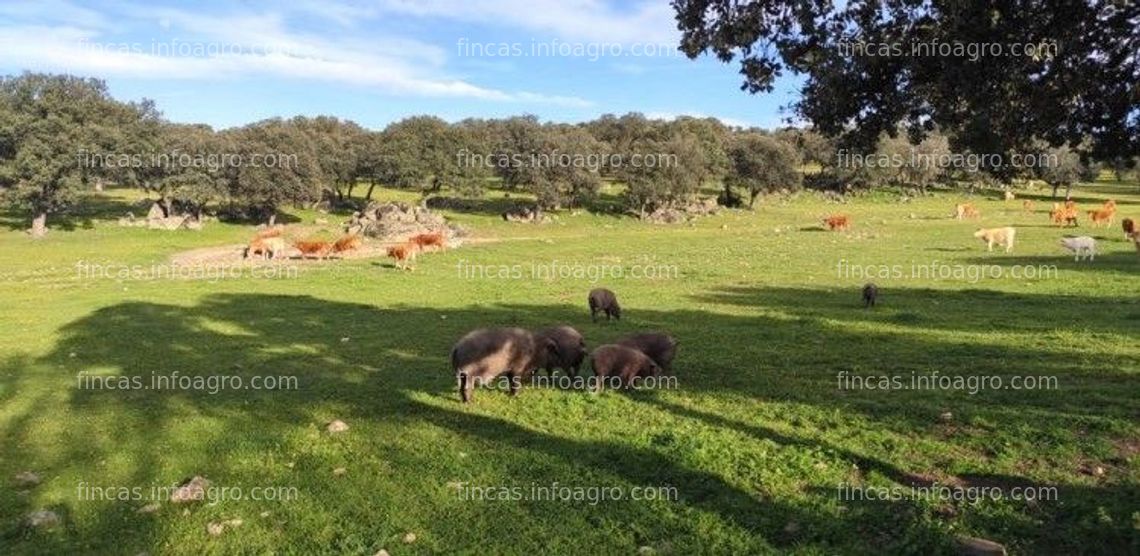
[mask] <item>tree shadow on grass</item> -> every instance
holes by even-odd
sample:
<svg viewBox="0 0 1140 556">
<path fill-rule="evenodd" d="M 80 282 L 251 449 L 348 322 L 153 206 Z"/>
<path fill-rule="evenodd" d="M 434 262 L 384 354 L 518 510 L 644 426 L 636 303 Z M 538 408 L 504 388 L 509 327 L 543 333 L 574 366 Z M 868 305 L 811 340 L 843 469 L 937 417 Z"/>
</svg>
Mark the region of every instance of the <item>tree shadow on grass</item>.
<svg viewBox="0 0 1140 556">
<path fill-rule="evenodd" d="M 534 200 L 523 197 L 497 197 L 471 198 L 440 195 L 434 195 L 428 198 L 428 205 L 430 209 L 462 214 L 483 215 L 501 215 L 504 211 L 521 205 L 534 206 Z"/>
<path fill-rule="evenodd" d="M 683 418 L 701 422 L 713 427 L 732 429 L 757 439 L 768 440 L 783 446 L 797 447 L 809 453 L 823 454 L 854 466 L 855 473 L 851 480 L 814 487 L 808 490 L 819 497 L 852 496 L 851 489 L 861 490 L 873 483 L 864 480 L 876 474 L 903 488 L 894 492 L 911 494 L 908 504 L 896 500 L 842 500 L 855 511 L 847 516 L 851 525 L 862 528 L 862 534 L 890 542 L 890 535 L 866 529 L 866 523 L 877 518 L 889 523 L 894 515 L 962 515 L 960 522 L 967 530 L 981 531 L 991 538 L 999 538 L 1026 553 L 1087 553 L 1090 548 L 1081 538 L 1096 538 L 1099 550 L 1106 554 L 1124 550 L 1135 542 L 1135 532 L 1119 527 L 1107 527 L 1093 518 L 1071 523 L 1074 514 L 1095 515 L 1106 507 L 1128 508 L 1140 495 L 1140 486 L 1126 483 L 1119 488 L 1037 482 L 1022 477 L 989 473 L 941 473 L 937 476 L 912 472 L 882 460 L 821 440 L 784 434 L 766 426 L 742 422 L 654 396 L 642 399 L 649 404 Z M 989 512 L 1006 515 L 1005 525 L 997 529 Z M 972 513 L 970 505 L 979 503 L 991 506 Z M 1008 512 L 1025 514 L 1017 519 L 1008 519 Z M 884 551 L 891 552 L 906 548 L 882 546 Z M 1067 524 L 1062 527 L 1043 527 L 1042 523 Z"/>
<path fill-rule="evenodd" d="M 544 542 L 567 553 L 583 546 L 622 550 L 669 541 L 682 549 L 752 552 L 811 547 L 828 552 L 864 553 L 851 531 L 866 532 L 882 548 L 943 550 L 950 534 L 921 507 L 903 502 L 872 513 L 841 514 L 832 498 L 761 497 L 749 487 L 748 467 L 713 470 L 637 439 L 643 433 L 667 434 L 670 430 L 618 432 L 642 394 L 524 391 L 516 400 L 494 391 L 479 391 L 472 406 L 459 405 L 446 356 L 453 341 L 467 331 L 484 325 L 537 327 L 564 321 L 582 329 L 591 348 L 639 329 L 667 329 L 682 340 L 676 367 L 684 389 L 649 405 L 677 418 L 700 421 L 710 428 L 733 427 L 755 438 L 742 448 L 756 454 L 767 441 L 807 452 L 823 448 L 895 480 L 912 472 L 887 445 L 860 450 L 776 433 L 762 425 L 682 408 L 677 397 L 740 397 L 774 405 L 790 402 L 854 412 L 882 433 L 938 437 L 931 423 L 947 399 L 920 393 L 887 400 L 873 393 L 837 393 L 834 372 L 855 362 L 870 368 L 881 356 L 918 369 L 928 357 L 957 354 L 958 347 L 927 338 L 849 331 L 806 313 L 794 319 L 630 308 L 624 320 L 612 326 L 592 325 L 582 307 L 501 305 L 448 309 L 401 306 L 384 308 L 298 296 L 217 293 L 190 307 L 130 301 L 105 307 L 63 327 L 56 349 L 40 360 L 12 360 L 0 398 L 25 407 L 0 426 L 4 446 L 15 446 L 20 464 L 4 459 L 0 469 L 11 474 L 17 465 L 46 470 L 66 481 L 127 485 L 169 484 L 198 473 L 223 485 L 302 484 L 305 497 L 292 506 L 271 509 L 273 517 L 253 519 L 265 508 L 252 503 L 198 507 L 185 517 L 167 504 L 155 515 L 137 515 L 137 504 L 79 503 L 73 494 L 51 499 L 76 514 L 75 523 L 53 533 L 34 533 L 11 539 L 18 550 L 146 550 L 210 546 L 219 550 L 265 551 L 288 544 L 298 550 L 374 551 L 411 528 L 426 532 L 417 547 L 438 552 L 480 546 L 494 553 L 541 549 Z M 996 441 L 1048 438 L 1051 429 L 1077 423 L 1096 435 L 1118 434 L 1121 413 L 1134 415 L 1136 392 L 1123 375 L 1086 380 L 1087 395 L 1059 404 L 1056 396 L 992 397 L 974 402 L 954 401 L 954 410 L 1010 429 L 991 431 Z M 677 504 L 614 503 L 585 508 L 550 502 L 473 504 L 455 500 L 443 485 L 452 480 L 517 484 L 618 484 L 627 486 L 673 484 L 682 496 Z M 297 377 L 297 388 L 273 391 L 165 389 L 110 390 L 79 386 L 79 374 L 135 377 L 147 384 L 154 377 Z M 246 517 L 245 530 L 213 540 L 204 536 L 205 522 L 236 516 Z M 1034 350 L 993 346 L 973 358 L 1036 357 Z M 1084 366 L 1045 365 L 1040 370 L 1058 372 L 1074 383 L 1086 379 Z M 346 438 L 324 434 L 323 425 L 336 417 L 353 425 Z M 42 500 L 34 498 L 0 511 L 9 522 Z M 59 418 L 66 423 L 58 442 L 42 436 Z M 973 450 L 958 437 L 941 437 L 950 450 Z M 1062 515 L 1043 527 L 1065 527 L 1080 516 Z M 333 480 L 330 469 L 343 460 L 350 472 Z M 400 512 L 376 511 L 377 503 L 399 505 Z M 525 540 L 503 526 L 512 523 L 526 531 Z M 561 414 L 581 415 L 561 424 Z M 823 304 L 816 311 L 844 311 Z M 371 501 L 374 491 L 388 500 Z"/>
<path fill-rule="evenodd" d="M 65 212 L 48 216 L 47 225 L 49 230 L 74 231 L 80 229 L 88 230 L 94 228 L 97 221 L 114 221 L 132 212 L 136 217 L 145 219 L 146 210 L 122 198 L 96 193 L 86 193 L 72 208 Z M 9 208 L 0 212 L 0 225 L 12 231 L 22 231 L 31 228 L 31 212 Z"/>
<path fill-rule="evenodd" d="M 879 281 L 878 305 L 871 309 L 863 309 L 860 286 L 838 289 L 738 286 L 721 288 L 693 296 L 703 302 L 781 311 L 798 317 L 850 322 L 912 325 L 916 329 L 974 332 L 1006 332 L 1049 331 L 1070 327 L 1099 332 L 1122 334 L 1140 333 L 1140 301 L 1078 295 L 1043 295 L 1005 292 L 978 287 L 958 290 L 940 290 L 925 288 L 892 287 L 889 281 Z M 1026 266 L 1044 266 L 1044 258 L 1010 257 L 1001 261 Z M 1087 267 L 1088 263 L 1075 264 L 1070 257 L 1066 266 L 1057 265 L 1060 272 Z M 989 278 L 979 274 L 974 281 L 980 283 Z M 992 265 L 995 259 L 978 258 L 978 264 L 985 260 Z M 1007 346 L 1015 353 L 1020 346 Z M 1051 257 L 1051 263 L 1063 262 Z"/>
<path fill-rule="evenodd" d="M 1119 246 L 1110 244 L 1111 252 L 1098 252 L 1093 260 L 1074 261 L 1073 256 L 1063 249 L 1058 242 L 1056 256 L 1020 256 L 1016 255 L 996 257 L 976 257 L 963 260 L 964 264 L 992 266 L 1000 264 L 1005 267 L 1017 266 L 1041 269 L 1057 267 L 1057 279 L 1069 273 L 1097 273 L 1112 272 L 1133 275 L 1140 273 L 1140 257 L 1131 244 L 1125 244 L 1128 251 L 1118 251 Z M 1102 236 L 1097 238 L 1099 240 L 1098 249 L 1105 249 L 1107 240 L 1114 239 L 1110 236 Z"/>
</svg>

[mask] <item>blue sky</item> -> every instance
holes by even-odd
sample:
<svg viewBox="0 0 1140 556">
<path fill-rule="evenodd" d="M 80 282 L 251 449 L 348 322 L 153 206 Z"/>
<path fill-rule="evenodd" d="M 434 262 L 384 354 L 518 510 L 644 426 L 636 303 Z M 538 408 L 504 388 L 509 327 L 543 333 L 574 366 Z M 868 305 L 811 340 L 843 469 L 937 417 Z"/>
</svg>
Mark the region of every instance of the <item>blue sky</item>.
<svg viewBox="0 0 1140 556">
<path fill-rule="evenodd" d="M 669 119 L 678 115 L 715 116 L 730 124 L 775 127 L 786 115 L 779 110 L 793 100 L 800 80 L 784 76 L 772 94 L 751 95 L 740 90 L 738 66 L 706 57 L 693 61 L 674 51 L 679 36 L 667 1 L 605 0 L 319 0 L 162 3 L 121 1 L 73 3 L 64 0 L 0 1 L 0 73 L 11 74 L 25 70 L 63 72 L 106 79 L 113 94 L 120 99 L 152 98 L 170 120 L 228 127 L 275 116 L 332 114 L 375 129 L 412 114 L 434 114 L 451 121 L 464 118 L 535 114 L 544 120 L 577 122 L 608 113 L 639 111 L 651 117 Z"/>
</svg>

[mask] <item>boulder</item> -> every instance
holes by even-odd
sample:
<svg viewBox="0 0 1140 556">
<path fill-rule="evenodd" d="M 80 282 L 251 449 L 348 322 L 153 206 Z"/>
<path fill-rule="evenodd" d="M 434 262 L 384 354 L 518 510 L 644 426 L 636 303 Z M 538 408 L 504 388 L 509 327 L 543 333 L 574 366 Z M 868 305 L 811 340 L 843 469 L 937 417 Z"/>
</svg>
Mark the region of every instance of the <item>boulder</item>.
<svg viewBox="0 0 1140 556">
<path fill-rule="evenodd" d="M 48 510 L 41 510 L 28 514 L 25 518 L 25 523 L 32 528 L 50 528 L 59 524 L 60 520 L 59 516 L 55 512 Z"/>
<path fill-rule="evenodd" d="M 465 235 L 465 231 L 461 227 L 449 225 L 443 217 L 422 206 L 417 206 L 399 202 L 373 202 L 353 216 L 345 225 L 346 233 L 357 233 L 384 241 L 402 241 L 413 235 L 438 231 L 448 229 L 450 238 Z"/>
<path fill-rule="evenodd" d="M 470 211 L 477 208 L 475 201 L 461 198 L 436 196 L 426 198 L 421 205 L 427 209 L 436 210 L 445 210 Z"/>
<path fill-rule="evenodd" d="M 686 221 L 688 217 L 685 213 L 679 210 L 670 208 L 658 208 L 658 209 L 644 216 L 644 219 L 657 224 L 671 224 Z"/>
<path fill-rule="evenodd" d="M 547 219 L 541 208 L 536 205 L 517 205 L 508 209 L 501 214 L 503 220 L 510 222 L 529 223 L 541 223 L 547 221 Z"/>
<path fill-rule="evenodd" d="M 198 501 L 202 501 L 206 499 L 206 492 L 210 484 L 208 480 L 200 476 L 196 476 L 185 481 L 176 488 L 171 494 L 170 501 L 174 503 L 184 503 Z"/>
<path fill-rule="evenodd" d="M 146 217 L 147 220 L 162 219 L 166 217 L 166 214 L 158 203 L 152 203 Z"/>
</svg>

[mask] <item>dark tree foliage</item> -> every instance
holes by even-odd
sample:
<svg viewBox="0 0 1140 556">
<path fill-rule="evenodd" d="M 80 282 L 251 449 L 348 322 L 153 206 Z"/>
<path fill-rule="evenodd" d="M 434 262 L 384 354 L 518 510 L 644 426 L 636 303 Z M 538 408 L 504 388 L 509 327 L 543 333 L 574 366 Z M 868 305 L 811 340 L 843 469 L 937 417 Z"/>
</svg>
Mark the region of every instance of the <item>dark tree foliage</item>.
<svg viewBox="0 0 1140 556">
<path fill-rule="evenodd" d="M 1089 137 L 1088 152 L 1099 159 L 1134 156 L 1140 147 L 1140 3 L 1128 0 L 1011 0 L 997 3 L 972 0 L 853 0 L 841 3 L 822 0 L 674 0 L 682 51 L 692 58 L 709 51 L 724 62 L 740 60 L 744 90 L 771 92 L 775 78 L 787 71 L 808 77 L 794 110 L 826 135 L 840 137 L 844 145 L 870 152 L 882 133 L 893 135 L 902 122 L 915 142 L 935 126 L 950 136 L 954 150 L 1001 154 L 1026 150 L 1037 140 L 1076 147 Z M 1002 177 L 1012 174 L 1012 168 L 988 168 Z"/>
<path fill-rule="evenodd" d="M 102 179 L 108 175 L 108 167 L 88 155 L 120 148 L 125 139 L 123 131 L 133 129 L 138 118 L 153 114 L 153 105 L 148 102 L 137 104 L 120 104 L 110 96 L 103 81 L 64 75 L 26 73 L 20 76 L 0 78 L 0 194 L 6 203 L 27 210 L 31 216 L 31 232 L 36 238 L 45 234 L 48 215 L 64 212 L 77 200 L 79 192 L 94 179 Z"/>
</svg>

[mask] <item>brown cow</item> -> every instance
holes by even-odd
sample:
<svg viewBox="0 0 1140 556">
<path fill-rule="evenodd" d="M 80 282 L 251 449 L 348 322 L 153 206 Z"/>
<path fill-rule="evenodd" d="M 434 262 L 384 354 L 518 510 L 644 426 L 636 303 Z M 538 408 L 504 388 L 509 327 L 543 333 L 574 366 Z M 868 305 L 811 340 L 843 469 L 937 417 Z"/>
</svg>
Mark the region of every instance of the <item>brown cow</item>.
<svg viewBox="0 0 1140 556">
<path fill-rule="evenodd" d="M 403 243 L 388 248 L 387 252 L 387 256 L 394 259 L 397 267 L 406 270 L 415 270 L 409 263 L 414 263 L 419 247 L 412 243 Z"/>
<path fill-rule="evenodd" d="M 823 221 L 828 230 L 835 231 L 843 231 L 848 229 L 850 224 L 850 219 L 847 215 L 837 214 L 826 217 Z"/>
</svg>

